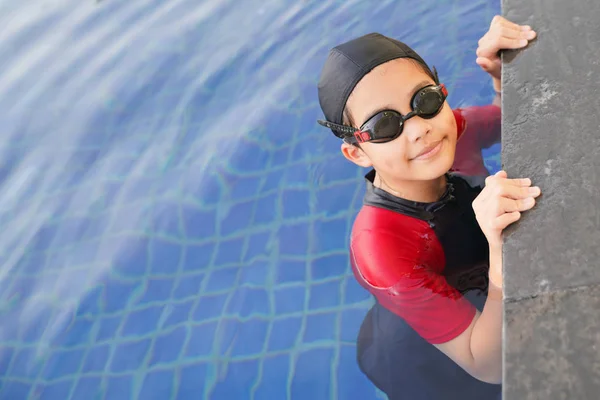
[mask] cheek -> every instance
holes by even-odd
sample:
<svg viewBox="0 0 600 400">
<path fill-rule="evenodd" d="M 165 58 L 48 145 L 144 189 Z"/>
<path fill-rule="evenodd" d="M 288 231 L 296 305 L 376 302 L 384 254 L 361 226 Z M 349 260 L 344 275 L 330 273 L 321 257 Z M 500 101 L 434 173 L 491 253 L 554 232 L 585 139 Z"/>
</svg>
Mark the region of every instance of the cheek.
<svg viewBox="0 0 600 400">
<path fill-rule="evenodd" d="M 457 125 L 456 118 L 453 112 L 450 107 L 446 105 L 443 111 L 443 118 L 441 122 L 444 125 L 440 128 L 448 135 L 451 140 L 456 141 L 457 135 Z"/>
<path fill-rule="evenodd" d="M 404 168 L 409 162 L 407 153 L 406 152 L 406 147 L 405 138 L 402 137 L 394 141 L 387 144 L 385 150 L 381 152 L 380 163 L 382 164 L 381 166 L 388 170 L 393 170 L 397 171 Z"/>
</svg>

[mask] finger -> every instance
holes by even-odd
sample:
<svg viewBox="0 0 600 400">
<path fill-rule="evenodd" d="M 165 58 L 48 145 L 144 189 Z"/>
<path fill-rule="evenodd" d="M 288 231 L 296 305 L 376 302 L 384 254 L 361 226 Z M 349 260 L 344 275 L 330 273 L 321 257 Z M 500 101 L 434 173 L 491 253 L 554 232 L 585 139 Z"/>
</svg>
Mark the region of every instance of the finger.
<svg viewBox="0 0 600 400">
<path fill-rule="evenodd" d="M 508 20 L 505 18 L 501 16 L 497 16 L 493 18 L 492 23 L 494 25 L 498 25 L 506 27 L 512 29 L 520 31 L 522 29 L 521 25 L 520 25 Z M 531 29 L 530 26 L 529 29 Z"/>
<path fill-rule="evenodd" d="M 497 33 L 495 34 L 499 34 L 499 36 L 511 39 L 515 39 L 526 38 L 526 35 L 530 33 L 532 31 L 525 31 L 521 30 L 518 26 L 517 28 L 501 25 L 497 27 Z"/>
<path fill-rule="evenodd" d="M 512 39 L 521 39 L 532 40 L 536 37 L 537 33 L 532 30 L 523 31 L 525 30 L 515 30 L 510 28 L 504 27 L 500 27 L 498 33 L 495 34 L 501 37 Z"/>
<path fill-rule="evenodd" d="M 497 194 L 495 195 L 505 198 L 516 200 L 525 199 L 529 197 L 533 198 L 538 197 L 541 193 L 540 187 L 521 187 L 504 183 L 499 186 L 496 190 L 492 190 Z"/>
<path fill-rule="evenodd" d="M 521 213 L 517 211 L 510 213 L 506 213 L 496 218 L 494 222 L 494 227 L 499 230 L 503 230 L 508 226 L 517 221 L 521 218 Z"/>
<path fill-rule="evenodd" d="M 489 59 L 484 57 L 477 57 L 476 62 L 482 69 L 486 71 L 486 72 L 491 70 L 495 68 L 495 63 Z"/>
<path fill-rule="evenodd" d="M 535 206 L 535 199 L 532 197 L 528 197 L 524 199 L 515 200 L 508 198 L 501 198 L 499 204 L 498 215 L 506 213 L 519 212 L 523 212 L 529 210 Z"/>
<path fill-rule="evenodd" d="M 503 37 L 499 37 L 492 47 L 497 50 L 504 49 L 517 49 L 522 48 L 528 45 L 529 41 L 526 39 L 511 39 Z M 495 51 L 492 52 L 495 53 Z"/>
<path fill-rule="evenodd" d="M 512 179 L 507 179 L 507 183 L 513 185 L 520 187 L 528 187 L 532 185 L 532 182 L 530 178 L 514 178 Z"/>
</svg>

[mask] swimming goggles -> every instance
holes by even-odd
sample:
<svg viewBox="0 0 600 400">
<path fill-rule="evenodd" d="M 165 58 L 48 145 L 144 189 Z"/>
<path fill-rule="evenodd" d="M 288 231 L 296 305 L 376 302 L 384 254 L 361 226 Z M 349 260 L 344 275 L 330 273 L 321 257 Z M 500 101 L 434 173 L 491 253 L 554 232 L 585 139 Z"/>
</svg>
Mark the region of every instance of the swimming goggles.
<svg viewBox="0 0 600 400">
<path fill-rule="evenodd" d="M 350 126 L 337 124 L 321 120 L 316 121 L 321 125 L 333 130 L 336 136 L 352 144 L 369 142 L 380 143 L 385 143 L 393 140 L 400 136 L 403 131 L 404 125 L 407 120 L 413 117 L 418 116 L 425 119 L 430 119 L 436 116 L 441 110 L 448 95 L 446 87 L 442 84 L 436 85 L 428 85 L 418 90 L 412 97 L 410 102 L 412 110 L 409 114 L 403 115 L 393 110 L 386 110 L 379 112 L 370 118 L 358 129 Z"/>
</svg>

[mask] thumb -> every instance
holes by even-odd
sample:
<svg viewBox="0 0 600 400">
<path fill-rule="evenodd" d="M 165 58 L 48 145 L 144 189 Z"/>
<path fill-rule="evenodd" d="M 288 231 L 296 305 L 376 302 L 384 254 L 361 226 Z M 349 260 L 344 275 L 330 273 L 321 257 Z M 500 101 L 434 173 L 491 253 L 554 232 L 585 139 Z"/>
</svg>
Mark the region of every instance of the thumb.
<svg viewBox="0 0 600 400">
<path fill-rule="evenodd" d="M 494 176 L 502 178 L 507 178 L 508 176 L 506 172 L 507 171 L 501 170 L 497 172 Z"/>
</svg>

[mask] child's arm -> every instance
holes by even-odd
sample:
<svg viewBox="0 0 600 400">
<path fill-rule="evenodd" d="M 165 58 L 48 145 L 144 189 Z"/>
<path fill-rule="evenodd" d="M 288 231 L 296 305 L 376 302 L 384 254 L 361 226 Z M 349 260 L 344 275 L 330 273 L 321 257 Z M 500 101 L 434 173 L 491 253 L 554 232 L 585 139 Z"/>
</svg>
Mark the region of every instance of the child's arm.
<svg viewBox="0 0 600 400">
<path fill-rule="evenodd" d="M 500 171 L 493 176 L 487 178 L 485 187 L 473 203 L 473 207 L 479 224 L 488 241 L 490 252 L 489 291 L 486 303 L 481 313 L 477 312 L 470 325 L 462 334 L 447 342 L 436 346 L 473 376 L 483 381 L 491 383 L 502 383 L 502 292 L 503 283 L 502 274 L 502 231 L 508 226 L 521 218 L 521 213 L 530 210 L 535 204 L 535 200 L 541 193 L 539 187 L 531 187 L 531 179 L 509 179 L 504 171 Z"/>
</svg>

